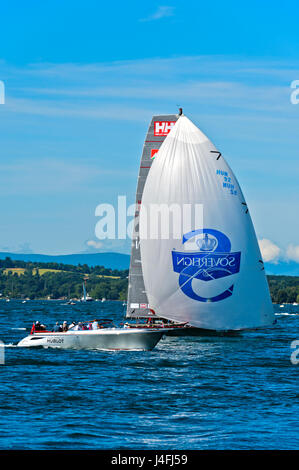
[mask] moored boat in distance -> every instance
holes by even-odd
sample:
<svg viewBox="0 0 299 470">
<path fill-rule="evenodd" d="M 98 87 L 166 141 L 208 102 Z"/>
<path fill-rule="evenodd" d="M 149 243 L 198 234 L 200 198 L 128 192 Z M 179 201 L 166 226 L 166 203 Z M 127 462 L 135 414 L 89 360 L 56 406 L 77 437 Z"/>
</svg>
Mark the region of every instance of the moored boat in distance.
<svg viewBox="0 0 299 470">
<path fill-rule="evenodd" d="M 86 287 L 86 278 L 83 283 L 83 295 L 80 301 L 83 302 L 89 302 L 95 300 L 87 294 Z"/>
</svg>

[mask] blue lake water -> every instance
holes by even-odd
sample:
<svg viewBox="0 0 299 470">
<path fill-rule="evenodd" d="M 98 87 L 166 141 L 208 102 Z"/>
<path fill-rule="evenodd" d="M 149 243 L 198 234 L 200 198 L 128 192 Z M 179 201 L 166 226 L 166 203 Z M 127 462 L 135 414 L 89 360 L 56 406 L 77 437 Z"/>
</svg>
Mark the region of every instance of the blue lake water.
<svg viewBox="0 0 299 470">
<path fill-rule="evenodd" d="M 21 301 L 0 302 L 0 340 L 5 343 L 5 364 L 0 366 L 0 449 L 156 449 L 160 450 L 215 449 L 299 449 L 298 419 L 299 405 L 298 373 L 299 366 L 291 363 L 291 342 L 299 339 L 299 306 L 275 306 L 277 323 L 272 329 L 244 333 L 237 337 L 168 337 L 160 342 L 152 352 L 108 352 L 18 348 L 13 346 L 28 333 L 17 328 L 30 328 L 34 319 L 52 327 L 57 319 L 58 322 L 106 317 L 122 321 L 124 308 L 121 302 L 96 302 L 71 306 L 62 301 L 30 301 L 23 305 Z"/>
</svg>

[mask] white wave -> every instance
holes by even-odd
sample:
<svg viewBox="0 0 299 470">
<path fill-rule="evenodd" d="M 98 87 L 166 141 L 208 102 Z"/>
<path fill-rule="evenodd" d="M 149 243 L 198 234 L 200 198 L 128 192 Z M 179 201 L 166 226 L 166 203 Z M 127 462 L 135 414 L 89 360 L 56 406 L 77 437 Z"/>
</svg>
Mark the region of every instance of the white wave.
<svg viewBox="0 0 299 470">
<path fill-rule="evenodd" d="M 287 312 L 283 312 L 281 313 L 275 313 L 276 316 L 298 316 L 298 313 L 291 313 Z"/>
</svg>

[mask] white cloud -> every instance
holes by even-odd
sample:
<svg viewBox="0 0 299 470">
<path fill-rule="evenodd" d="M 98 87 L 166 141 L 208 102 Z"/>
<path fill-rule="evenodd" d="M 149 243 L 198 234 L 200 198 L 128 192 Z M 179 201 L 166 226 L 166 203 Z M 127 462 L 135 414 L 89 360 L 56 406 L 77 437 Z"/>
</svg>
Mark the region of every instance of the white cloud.
<svg viewBox="0 0 299 470">
<path fill-rule="evenodd" d="M 98 249 L 103 248 L 103 243 L 99 241 L 92 240 L 88 240 L 86 243 L 88 247 L 95 249 Z"/>
<path fill-rule="evenodd" d="M 75 190 L 77 192 L 88 189 L 90 193 L 92 185 L 98 182 L 102 182 L 107 178 L 135 178 L 135 172 L 128 169 L 105 167 L 99 163 L 100 159 L 100 155 L 93 157 L 67 158 L 63 157 L 28 157 L 26 155 L 22 158 L 15 159 L 13 162 L 0 161 L 0 196 L 37 194 L 41 195 L 48 194 L 60 194 Z"/>
<path fill-rule="evenodd" d="M 72 190 L 75 186 L 79 191 L 79 188 L 86 188 L 95 180 L 108 175 L 109 176 L 113 174 L 111 170 L 102 169 L 96 166 L 95 162 L 87 158 L 73 159 L 69 161 L 66 159 L 52 158 L 48 157 L 44 158 L 24 158 L 15 159 L 13 163 L 4 161 L 0 163 L 0 195 L 33 194 L 63 193 L 67 190 Z"/>
<path fill-rule="evenodd" d="M 267 262 L 277 263 L 279 257 L 281 253 L 281 249 L 276 245 L 274 243 L 267 239 L 262 239 L 260 240 L 259 241 L 259 245 L 262 255 L 264 261 Z"/>
<path fill-rule="evenodd" d="M 238 120 L 275 122 L 278 126 L 297 124 L 294 106 L 290 106 L 289 99 L 290 94 L 289 79 L 289 64 L 247 60 L 242 62 L 236 58 L 217 56 L 189 56 L 164 59 L 159 58 L 127 61 L 119 61 L 88 64 L 51 64 L 47 63 L 33 64 L 17 68 L 4 64 L 3 69 L 4 78 L 10 77 L 10 86 L 5 105 L 5 120 L 11 114 L 84 119 L 111 119 L 121 121 L 147 121 L 152 114 L 174 108 L 176 103 L 181 103 L 188 111 L 201 110 L 207 117 L 207 112 L 215 118 L 224 121 L 235 116 Z M 157 19 L 172 12 L 172 7 L 160 7 L 153 16 Z M 267 70 L 272 71 L 277 67 L 282 76 L 278 77 Z M 278 133 L 271 128 L 271 141 Z M 294 76 L 299 73 L 299 67 L 295 63 Z"/>
<path fill-rule="evenodd" d="M 146 18 L 139 20 L 143 22 L 148 21 L 152 21 L 161 19 L 167 17 L 173 16 L 174 14 L 174 7 L 170 6 L 159 6 L 155 13 L 151 15 Z"/>
<path fill-rule="evenodd" d="M 33 251 L 31 248 L 31 244 L 27 242 L 23 242 L 17 246 L 0 246 L 0 250 L 3 252 L 17 253 L 28 254 L 33 253 Z"/>
<path fill-rule="evenodd" d="M 18 248 L 19 249 L 15 251 L 18 253 L 28 254 L 33 253 L 33 250 L 31 248 L 31 244 L 27 242 L 23 242 L 25 243 L 20 244 Z"/>
<path fill-rule="evenodd" d="M 287 252 L 286 250 L 287 257 L 289 260 L 299 262 L 299 245 L 292 245 L 292 244 L 287 247 Z"/>
<path fill-rule="evenodd" d="M 93 240 L 89 240 L 84 244 L 87 245 L 87 251 L 90 252 L 94 252 L 94 250 L 102 252 L 113 252 L 129 254 L 131 249 L 131 239 L 126 238 L 128 239 L 123 240 L 115 239 L 113 240 L 107 239 L 100 241 Z"/>
</svg>

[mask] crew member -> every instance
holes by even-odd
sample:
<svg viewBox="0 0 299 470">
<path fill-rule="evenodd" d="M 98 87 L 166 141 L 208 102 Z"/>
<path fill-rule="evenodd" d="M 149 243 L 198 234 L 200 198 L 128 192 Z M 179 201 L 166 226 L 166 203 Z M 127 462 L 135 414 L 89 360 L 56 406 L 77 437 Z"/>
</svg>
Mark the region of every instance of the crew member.
<svg viewBox="0 0 299 470">
<path fill-rule="evenodd" d="M 56 322 L 56 324 L 54 326 L 52 331 L 55 332 L 60 332 L 62 331 L 62 327 L 60 326 L 58 322 Z"/>
<path fill-rule="evenodd" d="M 35 326 L 35 331 L 42 331 L 46 330 L 46 329 L 45 325 L 42 324 L 38 321 L 36 321 Z"/>
</svg>

